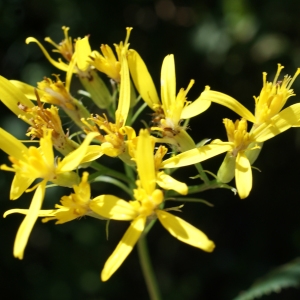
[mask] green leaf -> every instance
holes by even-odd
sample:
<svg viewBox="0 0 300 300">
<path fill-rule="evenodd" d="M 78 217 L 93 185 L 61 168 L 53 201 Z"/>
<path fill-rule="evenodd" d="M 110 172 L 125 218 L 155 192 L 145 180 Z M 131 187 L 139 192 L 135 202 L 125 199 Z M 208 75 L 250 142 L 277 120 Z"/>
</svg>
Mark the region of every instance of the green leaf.
<svg viewBox="0 0 300 300">
<path fill-rule="evenodd" d="M 102 175 L 98 176 L 91 179 L 91 182 L 100 182 L 109 183 L 114 185 L 118 187 L 128 194 L 128 195 L 132 197 L 132 190 L 129 188 L 124 184 L 120 181 L 114 178 L 108 176 Z"/>
<path fill-rule="evenodd" d="M 279 293 L 283 288 L 298 287 L 300 283 L 300 257 L 288 263 L 283 265 L 275 269 L 263 277 L 259 279 L 246 291 L 241 292 L 240 295 L 232 300 L 250 300 L 262 297 L 263 295 L 267 295 L 274 292 Z"/>
</svg>

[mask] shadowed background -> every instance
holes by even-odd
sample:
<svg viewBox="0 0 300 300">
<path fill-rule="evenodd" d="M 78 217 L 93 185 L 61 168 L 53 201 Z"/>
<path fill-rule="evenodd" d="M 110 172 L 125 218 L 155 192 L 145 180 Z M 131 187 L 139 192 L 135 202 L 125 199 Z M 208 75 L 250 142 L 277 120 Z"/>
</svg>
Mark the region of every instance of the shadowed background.
<svg viewBox="0 0 300 300">
<path fill-rule="evenodd" d="M 268 81 L 273 81 L 278 62 L 285 66 L 282 75 L 293 75 L 300 63 L 300 2 L 267 0 L 263 1 L 173 1 L 169 0 L 145 1 L 47 0 L 9 1 L 1 0 L 0 5 L 0 74 L 9 79 L 17 79 L 34 85 L 44 77 L 61 73 L 50 65 L 36 44 L 25 45 L 25 38 L 31 36 L 41 41 L 47 36 L 59 43 L 63 38 L 62 25 L 70 27 L 69 35 L 74 38 L 89 35 L 92 48 L 99 51 L 99 45 L 118 43 L 125 38 L 125 26 L 134 27 L 130 37 L 131 48 L 136 49 L 145 61 L 158 89 L 162 59 L 168 54 L 175 54 L 177 89 L 186 88 L 191 78 L 197 81 L 187 96 L 190 101 L 196 99 L 207 84 L 213 89 L 229 94 L 253 111 L 254 105 L 253 95 L 258 96 L 262 86 L 262 71 L 268 72 Z M 294 128 L 266 143 L 255 165 L 261 172 L 254 170 L 253 190 L 248 198 L 242 201 L 227 190 L 215 190 L 196 195 L 214 204 L 213 208 L 200 204 L 186 203 L 180 216 L 206 233 L 216 244 L 216 250 L 210 254 L 179 242 L 157 223 L 148 235 L 150 253 L 164 299 L 180 300 L 185 299 L 232 299 L 273 268 L 298 257 L 300 249 L 299 195 L 300 139 L 300 129 Z M 39 219 L 31 235 L 22 261 L 13 258 L 12 251 L 15 235 L 23 216 L 12 215 L 4 219 L 0 218 L 1 238 L 0 285 L 1 299 L 38 299 L 53 300 L 86 299 L 90 300 L 119 299 L 147 299 L 147 293 L 135 249 L 109 281 L 103 284 L 98 277 L 105 262 L 128 227 L 128 222 L 111 222 L 109 240 L 105 237 L 105 223 L 91 218 L 86 218 L 56 226 L 53 221 L 42 225 Z M 205 138 L 227 139 L 221 118 L 239 118 L 236 114 L 225 108 L 213 103 L 210 109 L 190 122 L 191 134 L 197 142 Z M 1 213 L 11 208 L 27 208 L 32 196 L 32 192 L 13 202 L 9 200 L 9 191 L 13 173 L 0 172 L 1 203 Z M 0 126 L 22 139 L 27 127 L 1 104 Z M 51 208 L 69 190 L 47 189 L 45 208 Z M 298 289 L 289 289 L 262 299 L 297 299 L 300 294 Z M 102 193 L 115 193 L 115 188 L 104 183 L 92 184 L 94 197 Z M 220 156 L 203 163 L 204 168 L 216 173 L 224 156 Z M 177 178 L 196 175 L 194 168 L 186 168 L 186 173 L 179 173 Z M 300 79 L 293 86 L 296 94 L 300 94 Z M 7 155 L 1 153 L 1 163 L 7 163 Z M 78 98 L 76 82 L 72 94 Z M 297 96 L 290 99 L 289 104 L 299 101 Z M 115 165 L 115 160 L 108 160 L 107 164 Z"/>
</svg>

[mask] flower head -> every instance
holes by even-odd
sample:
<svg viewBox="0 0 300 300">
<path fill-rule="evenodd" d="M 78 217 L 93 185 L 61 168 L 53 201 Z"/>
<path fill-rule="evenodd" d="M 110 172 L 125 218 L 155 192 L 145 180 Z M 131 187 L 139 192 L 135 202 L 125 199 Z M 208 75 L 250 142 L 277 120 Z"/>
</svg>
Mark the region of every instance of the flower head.
<svg viewBox="0 0 300 300">
<path fill-rule="evenodd" d="M 42 44 L 36 39 L 32 37 L 28 37 L 26 40 L 26 44 L 33 42 L 37 44 L 51 64 L 55 66 L 57 68 L 63 71 L 67 71 L 68 69 L 68 65 L 71 61 L 74 54 L 74 48 L 72 40 L 72 38 L 68 36 L 69 27 L 63 26 L 62 29 L 64 33 L 65 38 L 62 42 L 58 44 L 53 41 L 50 37 L 46 37 L 45 40 L 49 43 L 54 46 L 53 52 L 56 52 L 62 55 L 62 57 L 68 62 L 63 62 L 59 57 L 58 61 L 54 60 L 49 54 Z"/>
<path fill-rule="evenodd" d="M 268 121 L 262 124 L 252 131 L 247 132 L 247 122 L 245 119 L 239 120 L 234 123 L 230 120 L 224 118 L 224 122 L 229 142 L 223 142 L 219 140 L 213 140 L 210 144 L 183 152 L 162 162 L 161 168 L 175 168 L 190 165 L 204 161 L 216 155 L 227 152 L 225 159 L 218 172 L 217 176 L 220 181 L 225 183 L 230 182 L 235 176 L 236 180 L 236 184 L 240 198 L 242 199 L 248 196 L 252 188 L 252 177 L 251 164 L 254 161 L 249 159 L 249 154 L 259 148 L 261 143 L 285 131 L 294 125 L 300 119 L 300 103 L 290 106 L 274 116 Z"/>
<path fill-rule="evenodd" d="M 54 158 L 52 143 L 52 131 L 48 129 L 44 129 L 44 135 L 40 140 L 40 147 L 38 148 L 32 146 L 28 148 L 18 140 L 7 132 L 0 128 L 1 143 L 0 148 L 5 152 L 10 155 L 9 158 L 12 163 L 11 168 L 3 164 L 0 169 L 15 172 L 15 176 L 12 183 L 10 195 L 10 199 L 14 200 L 19 198 L 26 190 L 30 191 L 35 189 L 35 191 L 28 213 L 21 224 L 16 237 L 14 248 L 14 256 L 22 259 L 25 248 L 31 231 L 37 218 L 44 198 L 46 183 L 50 181 L 62 186 L 71 186 L 77 182 L 77 174 L 72 171 L 78 167 L 88 153 L 88 147 L 93 138 L 98 134 L 90 133 L 78 148 L 66 156 L 63 160 Z M 42 180 L 28 190 L 29 186 L 37 179 Z"/>
<path fill-rule="evenodd" d="M 109 45 L 102 44 L 100 48 L 102 53 L 101 55 L 98 51 L 93 51 L 90 56 L 90 62 L 96 69 L 105 74 L 116 82 L 119 83 L 121 79 L 120 76 L 121 67 L 122 59 L 122 52 L 128 51 L 129 43 L 128 44 L 130 33 L 132 29 L 131 27 L 126 27 L 127 33 L 126 38 L 124 43 L 122 42 L 118 45 L 119 44 L 114 44 L 117 55 L 117 59 Z"/>
<path fill-rule="evenodd" d="M 207 86 L 205 90 L 200 97 L 203 99 L 218 103 L 231 109 L 244 118 L 254 124 L 252 131 L 264 123 L 267 122 L 279 113 L 283 108 L 287 101 L 291 96 L 295 96 L 294 91 L 290 88 L 300 73 L 300 68 L 298 68 L 293 77 L 286 75 L 280 82 L 279 77 L 281 71 L 284 67 L 278 64 L 278 69 L 273 82 L 267 82 L 267 73 L 263 71 L 263 87 L 258 97 L 254 97 L 255 103 L 255 113 L 253 114 L 239 102 L 233 98 L 223 93 L 213 91 Z"/>
<path fill-rule="evenodd" d="M 161 103 L 160 101 L 151 77 L 144 62 L 136 51 L 130 49 L 128 58 L 130 71 L 134 82 L 137 89 L 144 100 L 155 112 L 153 122 L 155 126 L 151 129 L 160 131 L 164 137 L 175 139 L 181 142 L 180 149 L 183 150 L 195 145 L 188 136 L 183 133 L 184 129 L 181 125 L 181 121 L 195 116 L 203 112 L 209 108 L 211 102 L 208 100 L 197 99 L 193 102 L 187 101 L 187 94 L 193 85 L 195 80 L 191 80 L 186 90 L 181 88 L 176 96 L 176 79 L 174 55 L 168 55 L 164 58 L 161 71 Z"/>
<path fill-rule="evenodd" d="M 138 139 L 136 154 L 135 156 L 139 178 L 137 182 L 137 187 L 134 191 L 134 200 L 128 202 L 112 195 L 103 195 L 95 198 L 93 202 L 90 206 L 93 211 L 106 218 L 117 220 L 132 220 L 131 224 L 113 253 L 106 262 L 101 274 L 101 279 L 104 281 L 108 280 L 111 276 L 119 267 L 129 254 L 140 237 L 145 228 L 147 219 L 158 218 L 162 225 L 175 237 L 181 241 L 206 251 L 211 252 L 214 248 L 214 243 L 208 239 L 206 235 L 202 232 L 180 218 L 176 217 L 160 208 L 164 200 L 163 192 L 156 188 L 156 176 L 155 165 L 153 155 L 153 141 L 147 130 L 141 130 Z"/>
</svg>

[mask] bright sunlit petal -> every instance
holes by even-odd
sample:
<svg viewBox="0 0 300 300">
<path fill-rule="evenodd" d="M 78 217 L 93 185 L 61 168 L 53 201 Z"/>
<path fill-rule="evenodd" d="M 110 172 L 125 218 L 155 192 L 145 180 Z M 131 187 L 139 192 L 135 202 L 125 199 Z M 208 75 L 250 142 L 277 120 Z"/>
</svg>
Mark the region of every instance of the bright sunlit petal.
<svg viewBox="0 0 300 300">
<path fill-rule="evenodd" d="M 161 72 L 161 98 L 164 111 L 166 116 L 170 113 L 172 104 L 176 99 L 176 79 L 175 68 L 174 55 L 171 54 L 166 56 L 163 62 Z"/>
<path fill-rule="evenodd" d="M 108 219 L 119 220 L 132 220 L 137 216 L 137 212 L 135 208 L 128 202 L 115 196 L 111 195 L 102 195 L 95 198 L 91 201 L 89 205 L 92 210 L 101 216 L 102 216 Z"/>
<path fill-rule="evenodd" d="M 252 188 L 252 171 L 250 163 L 247 157 L 244 152 L 239 152 L 236 159 L 236 164 L 235 175 L 236 185 L 240 198 L 242 199 L 246 198 L 249 194 Z"/>
<path fill-rule="evenodd" d="M 155 188 L 156 177 L 155 170 L 153 151 L 154 151 L 154 144 L 151 136 L 150 135 L 148 130 L 141 130 L 138 138 L 136 154 L 136 161 L 138 172 L 143 188 L 147 191 L 148 195 L 152 194 Z"/>
<path fill-rule="evenodd" d="M 150 108 L 154 110 L 159 104 L 160 106 L 160 101 L 154 84 L 150 74 L 149 73 L 147 67 L 142 59 L 138 53 L 134 50 L 129 50 L 128 61 L 130 72 L 136 88 L 143 99 L 147 103 Z"/>
<path fill-rule="evenodd" d="M 227 107 L 245 119 L 254 123 L 256 122 L 256 119 L 254 115 L 245 107 L 239 102 L 235 99 L 223 93 L 218 92 L 207 89 L 203 91 L 200 97 L 204 100 L 208 100 L 209 101 L 214 102 Z"/>
<path fill-rule="evenodd" d="M 195 148 L 181 153 L 166 160 L 162 162 L 161 167 L 164 168 L 174 168 L 186 166 L 201 162 L 219 154 L 226 152 L 232 149 L 232 144 L 227 142 L 220 142 L 217 144 L 211 144 L 203 146 L 199 148 Z"/>
<path fill-rule="evenodd" d="M 158 218 L 161 223 L 169 232 L 172 235 L 179 240 L 190 245 L 201 249 L 208 252 L 212 252 L 215 248 L 215 244 L 210 240 L 208 238 L 204 233 L 195 227 L 188 223 L 182 219 L 171 214 L 165 211 L 159 210 L 158 209 L 157 214 Z"/>
<path fill-rule="evenodd" d="M 39 215 L 39 211 L 41 207 L 44 198 L 46 181 L 43 181 L 37 188 L 34 195 L 27 214 L 25 217 L 18 230 L 15 241 L 13 253 L 16 258 L 23 259 L 24 251 L 33 227 Z"/>
</svg>

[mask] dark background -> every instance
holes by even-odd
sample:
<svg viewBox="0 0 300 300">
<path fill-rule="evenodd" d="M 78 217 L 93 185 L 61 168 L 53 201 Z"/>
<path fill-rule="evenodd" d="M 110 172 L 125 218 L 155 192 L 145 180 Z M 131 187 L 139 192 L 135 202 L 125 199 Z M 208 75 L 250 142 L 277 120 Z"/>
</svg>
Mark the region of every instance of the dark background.
<svg viewBox="0 0 300 300">
<path fill-rule="evenodd" d="M 136 49 L 146 62 L 158 89 L 161 64 L 164 57 L 172 52 L 175 56 L 177 84 L 177 90 L 182 87 L 186 88 L 190 79 L 195 79 L 196 83 L 188 95 L 190 100 L 196 99 L 207 84 L 214 89 L 231 95 L 253 111 L 254 105 L 253 95 L 258 96 L 262 85 L 262 71 L 268 72 L 268 80 L 272 81 L 279 62 L 285 66 L 283 74 L 293 75 L 300 62 L 300 2 L 290 0 L 242 1 L 231 0 L 217 1 L 181 1 L 161 0 L 157 1 L 35 0 L 1 0 L 0 7 L 0 74 L 9 79 L 18 79 L 34 85 L 44 77 L 59 73 L 48 62 L 35 44 L 25 45 L 25 38 L 31 36 L 41 41 L 47 36 L 59 43 L 63 38 L 61 26 L 65 25 L 71 27 L 70 34 L 73 38 L 90 34 L 90 43 L 95 50 L 103 43 L 111 45 L 125 39 L 125 26 L 134 26 L 130 39 L 131 48 Z M 261 172 L 254 170 L 253 190 L 247 199 L 241 201 L 228 190 L 213 190 L 198 195 L 214 204 L 214 209 L 200 204 L 186 203 L 181 217 L 205 232 L 216 244 L 215 252 L 209 254 L 179 242 L 166 232 L 160 224 L 156 224 L 148 236 L 150 253 L 164 299 L 180 300 L 207 299 L 232 299 L 252 284 L 255 279 L 262 276 L 272 269 L 297 257 L 300 250 L 299 194 L 300 162 L 299 152 L 300 142 L 300 130 L 294 128 L 266 143 L 255 165 Z M 90 300 L 119 299 L 147 299 L 147 293 L 135 249 L 109 281 L 103 284 L 99 279 L 99 274 L 105 262 L 128 227 L 128 222 L 111 222 L 109 241 L 105 236 L 105 223 L 87 217 L 62 225 L 36 223 L 22 261 L 13 258 L 12 251 L 15 234 L 23 216 L 12 215 L 0 220 L 1 236 L 0 287 L 1 299 L 42 299 L 53 300 L 86 299 Z M 239 118 L 234 113 L 223 107 L 213 104 L 209 110 L 191 121 L 191 135 L 198 141 L 204 138 L 217 138 L 226 139 L 222 118 Z M 9 199 L 9 190 L 13 174 L 2 172 L 0 177 L 1 199 L 1 213 L 16 207 L 28 207 L 33 193 L 24 195 L 13 204 Z M 26 126 L 1 105 L 0 125 L 20 138 L 24 138 Z M 298 289 L 289 289 L 262 299 L 299 299 L 300 293 Z M 48 189 L 45 206 L 51 208 L 66 191 Z M 93 197 L 103 193 L 114 193 L 112 187 L 101 183 L 93 186 Z M 203 164 L 205 169 L 216 172 L 222 160 L 221 156 Z M 293 86 L 296 94 L 300 94 L 300 79 Z M 7 163 L 7 156 L 3 154 L 0 163 Z M 187 168 L 189 176 L 195 175 L 194 169 Z M 299 101 L 297 96 L 290 99 L 289 104 Z"/>
</svg>

